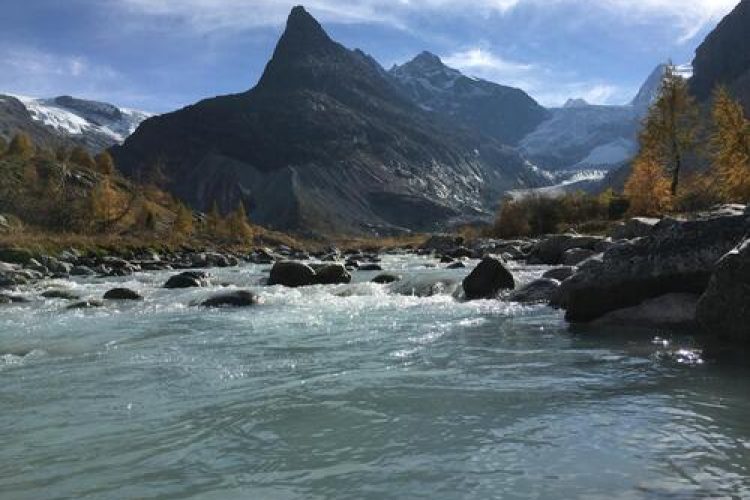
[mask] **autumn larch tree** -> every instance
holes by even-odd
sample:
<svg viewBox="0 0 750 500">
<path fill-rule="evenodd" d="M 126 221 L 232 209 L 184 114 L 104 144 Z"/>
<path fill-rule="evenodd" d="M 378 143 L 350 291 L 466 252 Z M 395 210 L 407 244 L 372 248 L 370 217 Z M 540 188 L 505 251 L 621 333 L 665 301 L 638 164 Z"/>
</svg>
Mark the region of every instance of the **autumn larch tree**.
<svg viewBox="0 0 750 500">
<path fill-rule="evenodd" d="M 242 242 L 246 243 L 252 240 L 253 236 L 253 231 L 249 223 L 246 210 L 244 204 L 241 200 L 236 209 L 231 213 L 227 219 L 227 228 L 231 236 Z"/>
<path fill-rule="evenodd" d="M 93 170 L 96 168 L 96 164 L 94 160 L 86 149 L 80 146 L 76 146 L 71 150 L 69 159 L 73 163 L 81 167 Z"/>
<path fill-rule="evenodd" d="M 114 161 L 111 155 L 107 151 L 103 151 L 95 156 L 95 162 L 97 171 L 105 175 L 111 175 L 114 173 L 115 169 Z"/>
<path fill-rule="evenodd" d="M 664 169 L 657 159 L 642 153 L 634 162 L 631 175 L 626 183 L 624 193 L 630 202 L 629 211 L 632 215 L 647 216 L 658 216 L 670 209 L 672 200 L 671 191 L 671 182 Z"/>
<path fill-rule="evenodd" d="M 29 135 L 24 132 L 17 132 L 12 139 L 7 149 L 7 155 L 27 159 L 33 156 L 35 147 Z"/>
<path fill-rule="evenodd" d="M 714 125 L 711 140 L 712 167 L 720 180 L 719 186 L 724 199 L 731 202 L 745 202 L 750 201 L 750 121 L 745 117 L 742 105 L 731 97 L 726 87 L 720 87 L 715 90 L 712 113 Z"/>
<path fill-rule="evenodd" d="M 173 224 L 172 229 L 173 234 L 179 238 L 188 237 L 193 233 L 193 214 L 191 210 L 186 207 L 183 203 L 179 202 L 176 211 L 176 217 Z"/>
</svg>

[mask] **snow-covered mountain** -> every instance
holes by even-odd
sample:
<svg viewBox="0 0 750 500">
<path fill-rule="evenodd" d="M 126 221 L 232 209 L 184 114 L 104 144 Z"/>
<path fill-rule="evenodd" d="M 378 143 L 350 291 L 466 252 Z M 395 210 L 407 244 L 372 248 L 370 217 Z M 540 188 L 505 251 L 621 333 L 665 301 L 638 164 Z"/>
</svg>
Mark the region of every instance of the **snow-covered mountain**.
<svg viewBox="0 0 750 500">
<path fill-rule="evenodd" d="M 459 71 L 445 65 L 439 57 L 429 52 L 423 52 L 412 60 L 400 66 L 394 66 L 389 72 L 406 94 L 424 110 L 448 116 L 452 120 L 475 129 L 486 135 L 509 145 L 516 145 L 521 138 L 533 130 L 548 117 L 549 113 L 523 90 L 464 75 Z"/>
<path fill-rule="evenodd" d="M 658 65 L 649 76 L 635 97 L 629 104 L 617 106 L 592 105 L 581 99 L 571 99 L 561 108 L 554 108 L 550 110 L 552 116 L 520 141 L 520 149 L 531 161 L 548 170 L 578 172 L 588 170 L 607 170 L 618 167 L 630 159 L 637 152 L 637 136 L 642 122 L 651 104 L 658 95 L 666 65 Z M 679 71 L 687 73 L 689 69 L 681 66 Z"/>
<path fill-rule="evenodd" d="M 41 125 L 63 140 L 68 139 L 84 145 L 93 151 L 98 151 L 123 142 L 129 135 L 133 133 L 140 123 L 153 115 L 145 112 L 115 106 L 111 104 L 65 96 L 50 98 L 35 98 L 18 95 L 5 95 L 5 100 L 12 99 L 22 104 L 36 125 Z"/>
</svg>

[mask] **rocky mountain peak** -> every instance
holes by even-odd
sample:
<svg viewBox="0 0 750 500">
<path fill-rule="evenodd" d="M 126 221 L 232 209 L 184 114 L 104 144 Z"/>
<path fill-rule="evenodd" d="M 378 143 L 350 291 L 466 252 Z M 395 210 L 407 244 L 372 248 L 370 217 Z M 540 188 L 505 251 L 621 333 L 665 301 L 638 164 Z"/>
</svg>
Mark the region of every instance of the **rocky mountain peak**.
<svg viewBox="0 0 750 500">
<path fill-rule="evenodd" d="M 582 98 L 572 98 L 567 100 L 563 106 L 565 108 L 581 108 L 586 107 L 591 105 L 584 99 Z"/>
<path fill-rule="evenodd" d="M 644 83 L 631 103 L 633 107 L 647 109 L 654 101 L 658 96 L 661 89 L 662 82 L 667 68 L 667 64 L 659 64 L 652 72 Z"/>
</svg>

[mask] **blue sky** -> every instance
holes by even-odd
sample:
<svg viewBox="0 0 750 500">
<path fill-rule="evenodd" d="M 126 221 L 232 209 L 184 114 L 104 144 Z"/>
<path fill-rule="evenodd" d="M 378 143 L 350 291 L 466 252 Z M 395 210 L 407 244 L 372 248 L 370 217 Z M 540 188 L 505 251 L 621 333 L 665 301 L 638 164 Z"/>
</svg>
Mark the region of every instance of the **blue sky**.
<svg viewBox="0 0 750 500">
<path fill-rule="evenodd" d="M 594 103 L 614 104 L 629 101 L 655 65 L 671 57 L 677 63 L 689 62 L 702 39 L 739 0 L 311 0 L 304 4 L 336 40 L 351 48 L 362 48 L 387 67 L 408 60 L 422 50 L 429 50 L 467 74 L 523 88 L 544 105 L 560 105 L 569 97 L 582 97 Z M 256 83 L 283 29 L 288 11 L 299 1 L 267 0 L 4 0 L 0 22 L 0 91 L 40 97 L 69 94 L 157 112 L 171 110 L 210 96 L 247 90 Z"/>
</svg>

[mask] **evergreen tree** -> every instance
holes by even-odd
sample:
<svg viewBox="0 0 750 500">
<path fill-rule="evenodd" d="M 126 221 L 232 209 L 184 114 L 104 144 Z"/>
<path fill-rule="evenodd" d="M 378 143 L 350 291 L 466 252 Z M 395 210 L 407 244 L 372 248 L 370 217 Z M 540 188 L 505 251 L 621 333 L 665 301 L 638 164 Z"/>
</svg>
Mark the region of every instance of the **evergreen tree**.
<svg viewBox="0 0 750 500">
<path fill-rule="evenodd" d="M 80 146 L 75 146 L 72 150 L 70 154 L 70 161 L 78 166 L 93 170 L 96 168 L 96 164 L 94 160 L 86 149 Z"/>
<path fill-rule="evenodd" d="M 175 220 L 172 227 L 173 234 L 179 238 L 192 236 L 193 231 L 193 215 L 191 210 L 186 207 L 183 203 L 179 202 L 177 207 Z"/>
<path fill-rule="evenodd" d="M 114 161 L 111 155 L 107 151 L 103 151 L 95 157 L 96 170 L 105 175 L 111 175 L 114 173 L 115 169 Z"/>
<path fill-rule="evenodd" d="M 7 155 L 28 159 L 32 157 L 34 153 L 34 145 L 29 135 L 24 132 L 18 132 L 12 139 L 7 149 Z"/>
<path fill-rule="evenodd" d="M 253 237 L 253 231 L 249 223 L 246 210 L 243 202 L 240 200 L 237 207 L 229 216 L 227 220 L 228 231 L 233 238 L 245 243 L 251 241 Z"/>
<path fill-rule="evenodd" d="M 745 202 L 750 201 L 750 121 L 745 117 L 742 105 L 733 99 L 725 87 L 719 87 L 715 92 L 712 113 L 714 125 L 711 140 L 712 167 L 720 180 L 720 190 L 725 200 L 733 202 Z"/>
<path fill-rule="evenodd" d="M 624 192 L 630 203 L 629 212 L 634 215 L 649 216 L 658 216 L 671 208 L 671 182 L 660 163 L 655 159 L 641 154 L 633 164 L 633 171 L 625 186 Z"/>
</svg>

